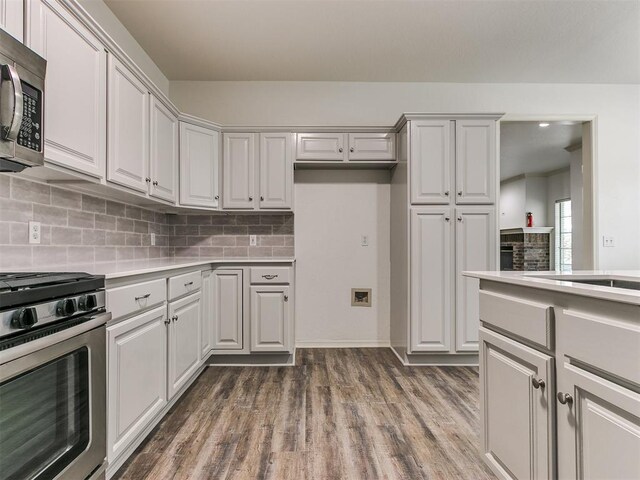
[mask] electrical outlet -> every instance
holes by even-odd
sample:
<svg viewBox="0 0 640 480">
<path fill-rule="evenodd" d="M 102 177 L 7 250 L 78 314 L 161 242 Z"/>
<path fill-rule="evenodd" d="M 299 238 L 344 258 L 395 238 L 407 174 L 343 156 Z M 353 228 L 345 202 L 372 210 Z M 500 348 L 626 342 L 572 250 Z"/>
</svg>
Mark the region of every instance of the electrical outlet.
<svg viewBox="0 0 640 480">
<path fill-rule="evenodd" d="M 361 238 L 361 246 L 368 246 L 369 244 L 368 235 L 362 235 Z"/>
<path fill-rule="evenodd" d="M 250 241 L 250 246 L 256 246 L 257 244 L 257 236 L 255 235 L 250 235 L 249 243 Z"/>
<path fill-rule="evenodd" d="M 30 244 L 41 244 L 41 222 L 30 221 L 29 223 L 28 221 L 29 241 Z"/>
<path fill-rule="evenodd" d="M 612 236 L 603 236 L 603 247 L 615 247 L 615 238 Z"/>
<path fill-rule="evenodd" d="M 151 233 L 150 236 L 150 240 L 151 246 L 155 246 L 156 244 L 156 235 L 155 233 Z"/>
</svg>

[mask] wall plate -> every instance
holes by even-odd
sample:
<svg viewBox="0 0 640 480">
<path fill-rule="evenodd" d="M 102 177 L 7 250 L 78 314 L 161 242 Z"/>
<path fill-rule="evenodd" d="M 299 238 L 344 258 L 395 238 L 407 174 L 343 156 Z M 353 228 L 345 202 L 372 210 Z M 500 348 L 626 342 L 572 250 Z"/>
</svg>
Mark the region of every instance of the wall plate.
<svg viewBox="0 0 640 480">
<path fill-rule="evenodd" d="M 372 289 L 362 288 L 351 288 L 351 306 L 362 307 L 371 307 L 372 295 Z"/>
</svg>

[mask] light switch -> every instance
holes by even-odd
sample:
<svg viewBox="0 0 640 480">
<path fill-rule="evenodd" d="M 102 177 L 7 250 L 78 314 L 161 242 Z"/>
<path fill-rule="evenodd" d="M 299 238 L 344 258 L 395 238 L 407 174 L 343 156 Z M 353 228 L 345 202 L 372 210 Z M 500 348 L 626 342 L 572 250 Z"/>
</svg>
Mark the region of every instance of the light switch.
<svg viewBox="0 0 640 480">
<path fill-rule="evenodd" d="M 369 244 L 368 235 L 362 235 L 361 238 L 361 245 L 364 246 L 368 246 Z"/>
<path fill-rule="evenodd" d="M 249 238 L 250 246 L 256 246 L 257 244 L 257 236 L 255 235 L 250 235 L 250 240 Z"/>
<path fill-rule="evenodd" d="M 603 247 L 615 247 L 615 238 L 612 236 L 603 236 Z"/>
</svg>

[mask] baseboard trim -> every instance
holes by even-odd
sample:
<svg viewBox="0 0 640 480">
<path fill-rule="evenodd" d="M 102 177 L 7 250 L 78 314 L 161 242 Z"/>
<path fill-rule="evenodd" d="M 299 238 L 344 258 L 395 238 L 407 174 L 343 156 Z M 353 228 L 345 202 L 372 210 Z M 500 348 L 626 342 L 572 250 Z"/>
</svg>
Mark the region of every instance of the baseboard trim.
<svg viewBox="0 0 640 480">
<path fill-rule="evenodd" d="M 212 355 L 207 362 L 209 366 L 214 367 L 226 366 L 231 367 L 252 367 L 295 366 L 296 349 L 293 353 L 265 353 L 245 355 L 228 355 L 220 356 Z"/>
<path fill-rule="evenodd" d="M 369 348 L 390 347 L 390 344 L 388 340 L 373 341 L 343 340 L 320 340 L 316 341 L 296 341 L 296 347 L 299 348 Z"/>
</svg>

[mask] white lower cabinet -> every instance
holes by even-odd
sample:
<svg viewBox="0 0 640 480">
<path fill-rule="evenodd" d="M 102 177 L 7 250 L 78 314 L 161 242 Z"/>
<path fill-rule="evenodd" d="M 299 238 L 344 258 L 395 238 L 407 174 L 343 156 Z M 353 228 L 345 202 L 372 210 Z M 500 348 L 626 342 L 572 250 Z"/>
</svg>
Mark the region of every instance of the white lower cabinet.
<svg viewBox="0 0 640 480">
<path fill-rule="evenodd" d="M 557 398 L 552 400 L 557 402 L 558 454 L 558 479 L 640 479 L 640 394 L 566 362 L 558 371 L 558 391 Z"/>
<path fill-rule="evenodd" d="M 170 303 L 169 307 L 168 358 L 168 391 L 170 399 L 181 389 L 197 370 L 200 366 L 201 350 L 200 336 L 201 306 L 202 297 L 200 291 Z"/>
<path fill-rule="evenodd" d="M 212 317 L 213 337 L 213 350 L 243 350 L 243 269 L 223 269 L 213 272 L 213 313 Z"/>
<path fill-rule="evenodd" d="M 485 328 L 480 328 L 481 347 L 480 351 L 481 379 L 480 401 L 482 422 L 481 441 L 481 453 L 497 475 L 504 479 L 544 479 L 555 478 L 554 450 L 554 408 L 553 358 Z"/>
<path fill-rule="evenodd" d="M 167 403 L 167 309 L 165 305 L 116 324 L 107 328 L 108 366 L 108 461 L 112 461 L 122 453 L 127 447 L 145 428 L 163 408 Z"/>
<path fill-rule="evenodd" d="M 289 285 L 267 285 L 263 286 L 251 286 L 251 352 L 292 352 L 291 334 L 293 313 L 293 299 L 292 299 Z"/>
</svg>

